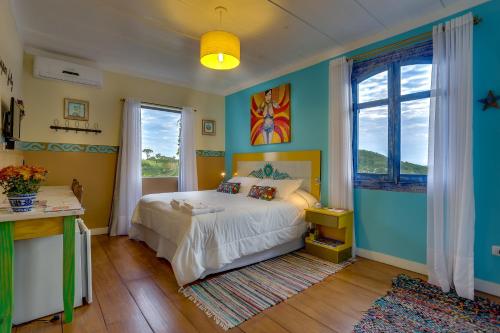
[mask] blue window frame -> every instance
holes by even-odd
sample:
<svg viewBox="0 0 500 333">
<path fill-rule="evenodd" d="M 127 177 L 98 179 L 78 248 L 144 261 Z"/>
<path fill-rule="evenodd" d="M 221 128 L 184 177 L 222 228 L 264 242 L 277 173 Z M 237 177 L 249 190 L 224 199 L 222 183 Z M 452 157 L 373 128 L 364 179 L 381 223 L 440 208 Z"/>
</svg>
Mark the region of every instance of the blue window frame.
<svg viewBox="0 0 500 333">
<path fill-rule="evenodd" d="M 432 41 L 427 41 L 416 45 L 388 53 L 366 61 L 354 63 L 352 77 L 353 101 L 353 152 L 354 182 L 356 187 L 388 190 L 421 192 L 426 190 L 427 176 L 428 115 L 430 104 L 430 84 L 432 65 Z"/>
</svg>

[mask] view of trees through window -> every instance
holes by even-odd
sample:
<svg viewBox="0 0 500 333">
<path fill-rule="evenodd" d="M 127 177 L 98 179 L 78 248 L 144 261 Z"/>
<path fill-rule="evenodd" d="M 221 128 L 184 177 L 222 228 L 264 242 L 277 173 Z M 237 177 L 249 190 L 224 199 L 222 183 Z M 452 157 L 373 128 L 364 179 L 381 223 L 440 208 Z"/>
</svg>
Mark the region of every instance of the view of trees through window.
<svg viewBox="0 0 500 333">
<path fill-rule="evenodd" d="M 157 109 L 144 106 L 141 109 L 142 152 L 142 177 L 174 177 L 178 176 L 179 164 L 179 146 L 180 124 L 181 113 Z"/>
<path fill-rule="evenodd" d="M 400 95 L 398 99 L 400 112 L 400 173 L 410 175 L 427 175 L 427 159 L 430 98 L 421 98 L 420 92 L 430 91 L 432 64 L 415 64 L 400 67 Z M 383 71 L 364 80 L 358 84 L 358 102 L 359 106 L 358 121 L 358 173 L 373 174 L 388 174 L 389 124 L 389 86 L 388 71 Z"/>
</svg>

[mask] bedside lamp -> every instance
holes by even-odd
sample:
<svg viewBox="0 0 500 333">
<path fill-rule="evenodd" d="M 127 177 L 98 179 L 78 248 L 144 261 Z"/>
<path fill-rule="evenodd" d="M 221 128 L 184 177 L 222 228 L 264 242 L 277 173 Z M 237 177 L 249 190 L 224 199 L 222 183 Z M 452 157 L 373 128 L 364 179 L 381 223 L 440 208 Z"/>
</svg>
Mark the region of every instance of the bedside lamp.
<svg viewBox="0 0 500 333">
<path fill-rule="evenodd" d="M 319 199 L 318 203 L 315 204 L 315 208 L 322 208 L 321 197 L 321 179 L 318 177 L 314 179 L 314 183 L 318 186 L 320 190 L 319 193 Z"/>
</svg>

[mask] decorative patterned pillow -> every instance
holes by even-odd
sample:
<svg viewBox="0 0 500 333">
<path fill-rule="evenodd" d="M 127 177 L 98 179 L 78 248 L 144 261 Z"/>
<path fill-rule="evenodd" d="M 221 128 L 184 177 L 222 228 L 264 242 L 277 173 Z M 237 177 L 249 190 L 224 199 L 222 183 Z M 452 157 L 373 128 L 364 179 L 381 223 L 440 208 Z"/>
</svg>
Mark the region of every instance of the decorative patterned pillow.
<svg viewBox="0 0 500 333">
<path fill-rule="evenodd" d="M 222 182 L 221 182 L 217 189 L 217 192 L 227 193 L 232 194 L 236 194 L 239 192 L 240 188 L 240 183 Z"/>
<path fill-rule="evenodd" d="M 276 188 L 272 187 L 265 187 L 260 197 L 260 199 L 270 201 L 274 199 L 276 194 Z"/>
<path fill-rule="evenodd" d="M 250 190 L 248 194 L 248 197 L 251 197 L 256 199 L 260 199 L 260 198 L 265 187 L 261 186 L 253 185 Z"/>
<path fill-rule="evenodd" d="M 248 197 L 251 197 L 256 199 L 260 199 L 267 200 L 269 201 L 274 199 L 276 193 L 276 189 L 272 187 L 266 186 L 261 186 L 253 185 L 248 194 Z"/>
<path fill-rule="evenodd" d="M 300 187 L 304 179 L 288 179 L 280 180 L 270 179 L 266 178 L 259 181 L 256 185 L 261 186 L 265 186 L 272 187 L 276 188 L 277 194 L 276 192 L 276 197 L 282 199 L 286 199 L 290 195 L 300 188 Z"/>
<path fill-rule="evenodd" d="M 256 185 L 259 180 L 258 178 L 252 177 L 247 177 L 237 176 L 227 180 L 227 182 L 234 183 L 240 183 L 240 192 L 243 193 L 248 193 L 251 188 L 251 186 Z"/>
</svg>

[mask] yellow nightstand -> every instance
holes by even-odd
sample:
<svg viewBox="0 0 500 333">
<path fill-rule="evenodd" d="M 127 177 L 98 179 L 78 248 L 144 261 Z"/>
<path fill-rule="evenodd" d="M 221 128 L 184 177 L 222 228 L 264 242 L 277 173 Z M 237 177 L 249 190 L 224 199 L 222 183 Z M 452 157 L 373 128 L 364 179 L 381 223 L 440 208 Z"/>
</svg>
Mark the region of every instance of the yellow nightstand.
<svg viewBox="0 0 500 333">
<path fill-rule="evenodd" d="M 340 263 L 352 257 L 353 217 L 353 211 L 347 210 L 339 212 L 326 209 L 309 208 L 305 210 L 305 221 L 314 224 L 316 231 L 315 235 L 308 235 L 305 240 L 306 246 L 306 252 L 313 255 L 336 263 Z"/>
</svg>

